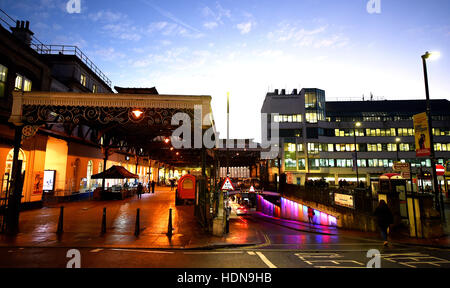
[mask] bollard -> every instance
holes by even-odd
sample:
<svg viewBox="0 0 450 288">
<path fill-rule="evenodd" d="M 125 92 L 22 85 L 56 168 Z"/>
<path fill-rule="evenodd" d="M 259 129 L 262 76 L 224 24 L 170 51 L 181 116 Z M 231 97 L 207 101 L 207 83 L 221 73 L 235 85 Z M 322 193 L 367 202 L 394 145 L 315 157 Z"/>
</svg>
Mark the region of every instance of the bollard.
<svg viewBox="0 0 450 288">
<path fill-rule="evenodd" d="M 138 207 L 136 217 L 135 232 L 135 236 L 138 237 L 140 233 L 140 210 Z"/>
<path fill-rule="evenodd" d="M 172 226 L 172 210 L 170 207 L 169 212 L 169 216 L 168 231 L 166 235 L 170 237 L 172 236 L 173 229 Z"/>
<path fill-rule="evenodd" d="M 227 207 L 226 210 L 227 211 L 226 214 L 226 232 L 228 235 L 229 231 L 230 217 L 231 210 L 231 207 Z"/>
<path fill-rule="evenodd" d="M 58 220 L 57 234 L 62 234 L 63 232 L 63 220 L 64 210 L 64 206 L 61 206 L 60 209 L 59 222 Z"/>
<path fill-rule="evenodd" d="M 102 221 L 101 234 L 105 234 L 106 232 L 106 207 L 104 207 L 103 212 Z"/>
</svg>

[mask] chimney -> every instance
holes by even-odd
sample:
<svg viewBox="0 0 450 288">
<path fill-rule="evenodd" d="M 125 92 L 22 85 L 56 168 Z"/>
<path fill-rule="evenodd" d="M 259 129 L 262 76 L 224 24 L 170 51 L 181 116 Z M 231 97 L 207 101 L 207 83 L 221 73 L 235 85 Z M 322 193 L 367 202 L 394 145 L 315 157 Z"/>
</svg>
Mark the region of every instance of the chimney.
<svg viewBox="0 0 450 288">
<path fill-rule="evenodd" d="M 275 89 L 274 92 L 275 95 L 278 95 L 279 90 L 277 89 Z"/>
<path fill-rule="evenodd" d="M 293 89 L 292 93 L 293 95 L 297 95 L 297 89 Z"/>
<path fill-rule="evenodd" d="M 281 95 L 286 95 L 286 90 L 284 89 L 281 90 Z"/>
<path fill-rule="evenodd" d="M 20 40 L 29 46 L 31 44 L 32 38 L 34 34 L 29 28 L 29 21 L 23 22 L 25 21 L 17 21 L 16 23 L 16 27 L 10 27 L 11 30 L 13 35 Z"/>
</svg>

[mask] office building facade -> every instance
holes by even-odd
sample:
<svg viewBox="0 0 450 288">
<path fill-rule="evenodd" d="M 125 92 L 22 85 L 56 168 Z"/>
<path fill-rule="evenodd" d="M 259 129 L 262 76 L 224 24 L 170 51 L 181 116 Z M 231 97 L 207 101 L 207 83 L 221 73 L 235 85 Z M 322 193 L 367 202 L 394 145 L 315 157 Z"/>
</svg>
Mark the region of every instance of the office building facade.
<svg viewBox="0 0 450 288">
<path fill-rule="evenodd" d="M 413 173 L 419 170 L 430 171 L 431 161 L 425 157 L 416 158 L 413 122 L 413 115 L 426 111 L 426 100 L 341 101 L 331 102 L 325 100 L 325 90 L 304 88 L 299 92 L 295 89 L 288 95 L 284 90 L 267 93 L 261 112 L 271 115 L 266 118 L 279 124 L 279 159 L 270 160 L 270 172 L 272 181 L 275 174 L 286 173 L 287 183 L 304 185 L 307 180 L 325 179 L 328 183 L 337 185 L 341 179 L 350 182 L 362 181 L 369 185 L 378 179 L 381 174 L 393 172 L 392 168 L 393 162 L 398 160 L 412 163 Z M 450 102 L 446 100 L 431 100 L 435 154 L 437 163 L 444 164 L 450 160 Z M 355 155 L 358 163 L 358 180 L 356 174 Z M 271 135 L 270 125 L 262 125 L 268 127 L 267 135 Z M 277 167 L 281 163 L 281 170 Z"/>
</svg>

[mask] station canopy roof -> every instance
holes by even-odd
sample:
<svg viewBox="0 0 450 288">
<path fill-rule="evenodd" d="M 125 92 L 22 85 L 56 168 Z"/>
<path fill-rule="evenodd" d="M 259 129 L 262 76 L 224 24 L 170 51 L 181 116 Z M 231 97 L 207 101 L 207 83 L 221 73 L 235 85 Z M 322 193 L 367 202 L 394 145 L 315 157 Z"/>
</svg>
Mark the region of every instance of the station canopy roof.
<svg viewBox="0 0 450 288">
<path fill-rule="evenodd" d="M 48 131 L 52 131 L 59 127 L 67 137 L 77 138 L 103 148 L 117 152 L 129 153 L 156 160 L 175 166 L 198 166 L 201 161 L 200 149 L 182 149 L 178 150 L 170 149 L 172 144 L 163 142 L 182 124 L 172 125 L 171 119 L 174 115 L 181 112 L 187 114 L 191 120 L 191 130 L 193 130 L 195 111 L 201 107 L 202 129 L 215 129 L 211 105 L 211 96 L 199 95 L 182 95 L 140 94 L 144 92 L 153 91 L 157 93 L 156 89 L 128 88 L 118 88 L 123 93 L 104 93 L 44 92 L 14 92 L 12 112 L 8 122 L 29 127 L 44 129 Z M 90 130 L 83 135 L 75 131 Z M 136 94 L 124 93 L 137 89 Z"/>
</svg>

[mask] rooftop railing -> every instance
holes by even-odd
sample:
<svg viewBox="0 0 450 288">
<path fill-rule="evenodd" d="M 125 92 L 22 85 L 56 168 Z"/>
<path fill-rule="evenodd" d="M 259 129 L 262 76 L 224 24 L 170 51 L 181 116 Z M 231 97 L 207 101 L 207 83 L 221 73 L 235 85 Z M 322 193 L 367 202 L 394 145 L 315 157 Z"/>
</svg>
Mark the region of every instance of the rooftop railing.
<svg viewBox="0 0 450 288">
<path fill-rule="evenodd" d="M 40 43 L 31 43 L 31 47 L 40 54 L 53 55 L 72 55 L 76 56 L 85 64 L 95 73 L 111 88 L 112 83 L 110 79 L 84 54 L 77 46 L 65 45 L 47 45 Z"/>
<path fill-rule="evenodd" d="M 31 42 L 30 47 L 36 51 L 40 54 L 45 54 L 52 55 L 50 54 L 59 55 L 72 55 L 76 56 L 94 72 L 98 76 L 110 87 L 112 86 L 111 80 L 90 60 L 77 46 L 63 45 L 48 45 L 44 44 L 35 37 L 31 36 L 32 41 Z M 16 26 L 17 21 L 7 14 L 4 10 L 0 9 L 0 25 L 10 28 Z"/>
</svg>

